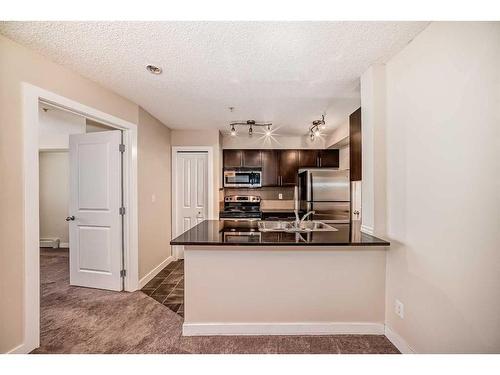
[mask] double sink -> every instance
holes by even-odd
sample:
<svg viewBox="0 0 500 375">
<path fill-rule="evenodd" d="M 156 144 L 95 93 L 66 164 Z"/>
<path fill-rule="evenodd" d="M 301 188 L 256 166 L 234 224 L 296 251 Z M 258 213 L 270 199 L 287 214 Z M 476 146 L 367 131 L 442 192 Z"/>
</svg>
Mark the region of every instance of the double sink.
<svg viewBox="0 0 500 375">
<path fill-rule="evenodd" d="M 317 232 L 338 231 L 337 229 L 328 224 L 319 221 L 313 220 L 308 221 L 298 221 L 300 222 L 292 221 L 258 221 L 258 227 L 259 231 L 264 232 L 289 232 L 296 233 L 313 232 Z"/>
</svg>

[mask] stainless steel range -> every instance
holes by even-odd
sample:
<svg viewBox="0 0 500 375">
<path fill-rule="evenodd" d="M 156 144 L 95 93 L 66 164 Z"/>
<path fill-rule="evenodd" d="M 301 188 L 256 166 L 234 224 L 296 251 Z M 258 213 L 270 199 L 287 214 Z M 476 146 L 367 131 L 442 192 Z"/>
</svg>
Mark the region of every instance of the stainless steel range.
<svg viewBox="0 0 500 375">
<path fill-rule="evenodd" d="M 262 215 L 260 207 L 261 202 L 261 198 L 258 196 L 247 196 L 233 195 L 231 196 L 226 196 L 224 199 L 224 210 L 220 214 L 220 219 L 260 219 Z"/>
</svg>

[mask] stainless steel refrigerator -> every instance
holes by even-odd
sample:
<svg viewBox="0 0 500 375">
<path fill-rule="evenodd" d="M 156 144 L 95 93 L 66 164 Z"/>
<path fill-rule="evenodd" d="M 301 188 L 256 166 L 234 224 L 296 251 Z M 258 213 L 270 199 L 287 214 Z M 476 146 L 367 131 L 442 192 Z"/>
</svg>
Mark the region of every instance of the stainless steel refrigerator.
<svg viewBox="0 0 500 375">
<path fill-rule="evenodd" d="M 298 191 L 299 209 L 304 212 L 314 210 L 313 219 L 329 223 L 349 223 L 351 215 L 351 207 L 350 178 L 348 170 L 323 169 L 300 169 L 298 177 L 299 184 Z"/>
</svg>

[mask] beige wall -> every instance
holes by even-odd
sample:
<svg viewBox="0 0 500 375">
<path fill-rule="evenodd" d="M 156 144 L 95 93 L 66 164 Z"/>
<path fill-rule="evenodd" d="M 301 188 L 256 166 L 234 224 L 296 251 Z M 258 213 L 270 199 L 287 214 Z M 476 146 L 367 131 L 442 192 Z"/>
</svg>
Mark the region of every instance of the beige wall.
<svg viewBox="0 0 500 375">
<path fill-rule="evenodd" d="M 185 282 L 185 323 L 275 323 L 317 323 L 321 322 L 340 323 L 384 323 L 384 308 L 386 254 L 384 248 L 337 248 L 333 249 L 289 248 L 284 247 L 277 249 L 266 248 L 218 249 L 214 247 L 211 251 L 206 248 L 197 251 L 195 247 L 186 247 L 185 252 L 186 277 Z"/>
<path fill-rule="evenodd" d="M 139 264 L 139 279 L 146 275 L 171 255 L 171 247 L 169 243 L 171 238 L 171 130 L 143 109 L 139 107 L 138 157 L 138 190 L 139 222 L 147 225 L 139 225 L 139 247 L 140 251 Z"/>
<path fill-rule="evenodd" d="M 139 109 L 136 104 L 61 66 L 0 35 L 0 205 L 1 209 L 0 220 L 0 301 L 0 352 L 9 351 L 21 344 L 23 339 L 23 293 L 24 289 L 23 228 L 23 199 L 22 160 L 23 144 L 22 121 L 22 82 L 27 82 L 131 122 L 138 124 Z M 156 224 L 157 207 L 161 206 L 167 208 L 165 193 L 159 191 L 160 187 L 166 185 L 165 173 L 161 174 L 161 182 L 141 181 L 144 177 L 152 174 L 146 163 L 152 162 L 162 165 L 167 163 L 163 153 L 156 159 L 148 148 L 148 142 L 152 143 L 151 149 L 160 150 L 159 144 L 166 146 L 168 129 L 160 131 L 155 120 L 148 119 L 141 113 L 142 123 L 138 127 L 138 135 L 141 149 L 139 157 L 139 187 L 146 200 L 149 195 L 149 206 L 139 206 L 140 213 L 139 228 L 140 233 L 148 233 L 146 227 Z M 153 263 L 168 253 L 169 249 L 168 240 L 162 248 L 155 239 L 150 240 L 142 235 L 141 239 L 146 245 L 139 248 L 139 261 L 141 265 L 141 273 L 152 267 Z M 156 205 L 151 207 L 151 192 L 158 190 Z M 149 255 L 148 241 L 154 241 L 156 247 L 152 248 L 153 255 Z M 166 223 L 162 234 L 168 232 L 169 227 Z M 164 212 L 164 217 L 170 217 L 170 212 Z M 155 139 L 156 134 L 161 134 L 160 139 Z M 154 220 L 150 220 L 150 215 L 154 216 Z M 142 160 L 147 162 L 141 166 Z"/>
<path fill-rule="evenodd" d="M 68 214 L 69 190 L 69 160 L 67 151 L 59 151 L 57 152 L 40 152 L 39 157 L 39 207 L 40 213 L 39 217 L 40 223 L 40 238 L 59 238 L 61 243 L 69 243 L 69 227 L 65 219 Z"/>
<path fill-rule="evenodd" d="M 222 139 L 218 130 L 177 130 L 173 129 L 171 133 L 171 142 L 172 146 L 208 146 L 212 147 L 213 151 L 214 186 L 213 199 L 214 214 L 213 218 L 218 219 L 219 211 L 219 190 L 222 184 L 222 163 L 221 156 L 222 158 L 221 148 L 222 150 L 221 139 Z"/>
<path fill-rule="evenodd" d="M 39 105 L 39 148 L 42 150 L 69 149 L 69 134 L 80 134 L 85 133 L 85 118 L 66 111 L 59 110 L 45 105 Z M 46 107 L 47 111 L 42 110 Z"/>
<path fill-rule="evenodd" d="M 387 64 L 387 166 L 388 232 L 391 242 L 387 265 L 387 322 L 415 351 L 429 353 L 500 352 L 500 206 L 500 111 L 500 23 L 433 23 Z M 405 304 L 404 320 L 395 315 L 393 305 L 396 297 Z"/>
<path fill-rule="evenodd" d="M 349 137 L 349 120 L 347 120 L 338 125 L 334 130 L 330 133 L 325 141 L 325 147 L 328 148 L 340 142 L 345 142 L 345 139 Z"/>
</svg>

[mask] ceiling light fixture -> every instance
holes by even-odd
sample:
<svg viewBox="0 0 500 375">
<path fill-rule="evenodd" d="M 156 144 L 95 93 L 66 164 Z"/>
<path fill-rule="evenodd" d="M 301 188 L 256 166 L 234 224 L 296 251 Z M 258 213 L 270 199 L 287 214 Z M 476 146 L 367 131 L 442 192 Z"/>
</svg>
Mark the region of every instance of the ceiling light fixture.
<svg viewBox="0 0 500 375">
<path fill-rule="evenodd" d="M 149 65 L 146 66 L 146 68 L 149 72 L 153 74 L 158 75 L 162 73 L 162 68 L 154 65 L 149 64 Z"/>
<path fill-rule="evenodd" d="M 312 122 L 312 125 L 309 130 L 311 140 L 313 140 L 321 135 L 321 130 L 322 130 L 326 129 L 325 116 L 326 115 L 322 115 L 322 119 L 320 120 L 316 120 Z"/>
<path fill-rule="evenodd" d="M 266 137 L 271 135 L 271 129 L 272 123 L 263 123 L 257 122 L 254 120 L 246 120 L 248 121 L 240 122 L 234 122 L 230 123 L 231 131 L 231 135 L 236 135 L 235 125 L 236 126 L 249 126 L 248 133 L 250 137 L 253 135 L 253 127 L 267 127 L 267 129 L 265 132 Z"/>
</svg>

